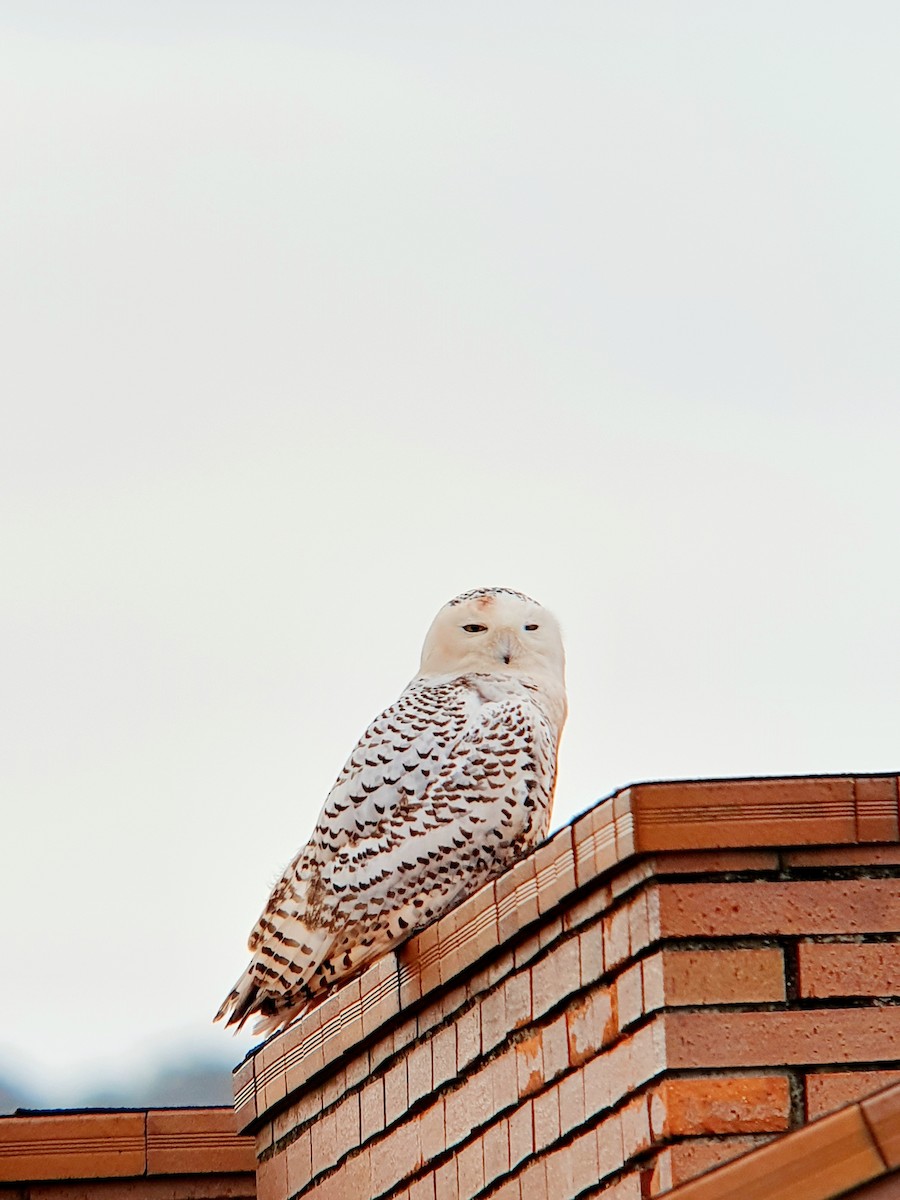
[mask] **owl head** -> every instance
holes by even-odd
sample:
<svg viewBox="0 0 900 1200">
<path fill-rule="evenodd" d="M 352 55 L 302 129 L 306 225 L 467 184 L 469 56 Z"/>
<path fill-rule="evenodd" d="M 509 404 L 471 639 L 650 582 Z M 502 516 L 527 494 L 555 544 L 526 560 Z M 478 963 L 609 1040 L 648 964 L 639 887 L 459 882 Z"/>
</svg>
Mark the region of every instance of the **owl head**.
<svg viewBox="0 0 900 1200">
<path fill-rule="evenodd" d="M 473 672 L 516 675 L 564 688 L 565 658 L 560 629 L 556 618 L 545 608 L 524 594 L 506 588 L 484 588 L 467 592 L 451 600 L 438 612 L 425 638 L 419 675 L 432 676 Z"/>
</svg>

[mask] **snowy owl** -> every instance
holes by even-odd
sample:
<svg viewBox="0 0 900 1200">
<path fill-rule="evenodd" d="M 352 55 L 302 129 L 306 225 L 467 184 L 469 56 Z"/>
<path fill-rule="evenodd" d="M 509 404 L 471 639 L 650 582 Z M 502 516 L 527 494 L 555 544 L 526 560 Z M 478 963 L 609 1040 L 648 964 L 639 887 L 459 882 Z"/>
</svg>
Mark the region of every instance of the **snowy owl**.
<svg viewBox="0 0 900 1200">
<path fill-rule="evenodd" d="M 328 795 L 311 839 L 284 871 L 250 937 L 251 961 L 216 1015 L 239 1027 L 253 1014 L 260 1016 L 254 1031 L 269 1033 L 289 1023 L 328 992 L 438 917 L 522 857 L 547 833 L 554 790 L 558 743 L 566 716 L 563 647 L 558 623 L 549 611 L 523 594 L 506 588 L 483 588 L 460 595 L 441 608 L 426 635 L 419 672 L 397 700 L 368 726 Z"/>
</svg>

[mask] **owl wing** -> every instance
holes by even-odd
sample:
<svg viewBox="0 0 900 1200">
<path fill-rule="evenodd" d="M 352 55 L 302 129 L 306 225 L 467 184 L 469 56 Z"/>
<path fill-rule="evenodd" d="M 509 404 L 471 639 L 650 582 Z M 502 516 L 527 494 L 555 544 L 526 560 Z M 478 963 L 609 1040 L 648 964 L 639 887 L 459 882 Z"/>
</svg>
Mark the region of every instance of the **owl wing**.
<svg viewBox="0 0 900 1200">
<path fill-rule="evenodd" d="M 363 734 L 325 802 L 311 840 L 288 866 L 250 937 L 251 963 L 218 1014 L 232 1010 L 228 1022 L 241 1024 L 254 1011 L 263 1015 L 257 1031 L 276 1029 L 336 981 L 360 969 L 431 920 L 517 858 L 546 831 L 553 786 L 555 739 L 547 719 L 523 687 L 507 695 L 476 675 L 428 685 L 415 681 Z"/>
</svg>

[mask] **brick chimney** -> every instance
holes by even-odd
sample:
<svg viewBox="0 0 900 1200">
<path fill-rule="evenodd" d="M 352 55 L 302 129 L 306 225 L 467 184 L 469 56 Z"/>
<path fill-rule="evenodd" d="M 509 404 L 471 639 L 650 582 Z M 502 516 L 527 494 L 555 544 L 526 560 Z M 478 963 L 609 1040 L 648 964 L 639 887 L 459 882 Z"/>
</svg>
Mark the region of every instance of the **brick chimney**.
<svg viewBox="0 0 900 1200">
<path fill-rule="evenodd" d="M 773 1138 L 791 1148 L 801 1126 L 900 1079 L 900 859 L 897 776 L 845 776 L 650 784 L 627 788 L 575 819 L 521 863 L 251 1054 L 234 1074 L 238 1127 L 256 1137 L 259 1200 L 488 1200 L 647 1199 L 674 1189 L 749 1151 L 771 1158 Z M 814 1192 L 747 1189 L 746 1180 L 730 1195 L 804 1197 Z M 877 1147 L 868 1161 L 891 1166 Z"/>
</svg>

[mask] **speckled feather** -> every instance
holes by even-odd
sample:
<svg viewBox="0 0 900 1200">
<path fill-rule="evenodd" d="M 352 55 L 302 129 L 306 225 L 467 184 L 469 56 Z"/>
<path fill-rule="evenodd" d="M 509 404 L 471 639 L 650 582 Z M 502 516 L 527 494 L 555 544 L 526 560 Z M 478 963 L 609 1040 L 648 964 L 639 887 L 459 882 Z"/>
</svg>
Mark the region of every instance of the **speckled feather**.
<svg viewBox="0 0 900 1200">
<path fill-rule="evenodd" d="M 451 600 L 437 616 L 426 642 L 420 674 L 365 731 L 327 798 L 310 841 L 287 867 L 249 939 L 252 960 L 217 1014 L 240 1026 L 253 1013 L 260 1017 L 255 1030 L 269 1032 L 290 1021 L 335 986 L 381 956 L 518 860 L 547 833 L 553 796 L 558 742 L 565 716 L 562 646 L 554 618 L 532 600 L 507 589 L 480 589 Z M 542 627 L 549 647 L 550 670 L 530 644 Z"/>
</svg>

